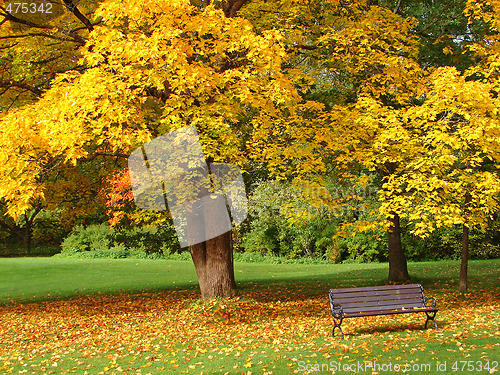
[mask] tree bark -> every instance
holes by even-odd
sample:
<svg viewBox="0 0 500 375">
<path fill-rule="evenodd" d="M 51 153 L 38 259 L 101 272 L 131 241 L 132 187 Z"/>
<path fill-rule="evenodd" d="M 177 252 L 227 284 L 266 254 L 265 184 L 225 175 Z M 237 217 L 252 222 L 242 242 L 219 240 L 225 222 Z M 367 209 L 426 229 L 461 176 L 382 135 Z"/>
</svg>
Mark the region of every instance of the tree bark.
<svg viewBox="0 0 500 375">
<path fill-rule="evenodd" d="M 43 207 L 43 206 L 39 204 L 38 206 L 34 208 L 33 213 L 32 211 L 30 215 L 26 211 L 24 215 L 25 217 L 25 221 L 23 241 L 24 241 L 25 252 L 27 255 L 31 253 L 31 246 L 33 234 L 33 224 L 36 217 L 41 211 Z"/>
<path fill-rule="evenodd" d="M 469 241 L 469 228 L 466 222 L 463 224 L 462 247 L 462 253 L 460 273 L 459 291 L 464 293 L 467 292 L 468 286 L 468 263 Z M 464 216 L 466 216 L 468 209 L 469 204 L 472 198 L 468 191 L 465 195 Z"/>
<path fill-rule="evenodd" d="M 235 296 L 236 286 L 234 275 L 234 266 L 231 245 L 231 232 L 228 232 L 199 244 L 194 245 L 190 247 L 191 254 L 197 273 L 201 294 L 201 298 L 205 299 L 218 297 L 223 298 L 229 298 Z"/>
<path fill-rule="evenodd" d="M 240 9 L 247 1 L 248 0 L 227 0 L 222 3 L 222 7 L 225 15 L 228 18 L 232 18 L 236 16 L 236 14 Z"/>
<path fill-rule="evenodd" d="M 395 213 L 393 213 L 393 217 L 388 219 L 390 223 L 390 227 L 388 230 L 389 273 L 389 281 L 396 282 L 403 282 L 411 280 L 408 273 L 406 259 L 402 249 L 401 240 L 401 229 L 399 216 Z"/>
</svg>

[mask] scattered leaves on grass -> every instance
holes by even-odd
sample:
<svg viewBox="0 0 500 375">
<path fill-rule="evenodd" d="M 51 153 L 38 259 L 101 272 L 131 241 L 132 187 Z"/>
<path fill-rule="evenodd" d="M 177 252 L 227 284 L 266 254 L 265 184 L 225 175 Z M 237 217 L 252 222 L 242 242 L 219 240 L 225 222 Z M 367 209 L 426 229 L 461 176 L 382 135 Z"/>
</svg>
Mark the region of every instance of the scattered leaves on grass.
<svg viewBox="0 0 500 375">
<path fill-rule="evenodd" d="M 431 359 L 441 360 L 444 351 L 451 358 L 466 359 L 472 350 L 481 350 L 482 360 L 493 360 L 492 353 L 499 348 L 499 293 L 491 291 L 476 291 L 464 297 L 457 293 L 426 293 L 437 298 L 440 311 L 436 317 L 441 330 L 422 330 L 425 314 L 414 314 L 346 319 L 342 325 L 347 340 L 331 337 L 332 321 L 327 296 L 308 297 L 300 293 L 276 294 L 272 290 L 256 291 L 248 290 L 243 296 L 228 300 L 198 300 L 198 295 L 192 291 L 172 291 L 129 294 L 81 296 L 72 299 L 13 305 L 0 307 L 0 373 L 68 373 L 73 372 L 94 374 L 131 373 L 161 373 L 178 369 L 185 373 L 273 373 L 278 367 L 297 372 L 297 362 L 316 363 L 335 361 L 374 360 L 382 358 L 398 361 L 419 357 L 424 353 Z"/>
</svg>

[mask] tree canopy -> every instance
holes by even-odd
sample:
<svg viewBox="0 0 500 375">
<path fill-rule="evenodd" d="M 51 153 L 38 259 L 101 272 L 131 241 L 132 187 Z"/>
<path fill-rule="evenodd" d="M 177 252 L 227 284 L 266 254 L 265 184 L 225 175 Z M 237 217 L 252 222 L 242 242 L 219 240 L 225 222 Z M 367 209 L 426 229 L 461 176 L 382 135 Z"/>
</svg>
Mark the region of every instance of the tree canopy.
<svg viewBox="0 0 500 375">
<path fill-rule="evenodd" d="M 124 169 L 121 160 L 135 148 L 162 134 L 194 124 L 199 133 L 204 153 L 210 160 L 235 163 L 248 173 L 258 164 L 273 178 L 288 179 L 299 185 L 325 186 L 327 180 L 363 186 L 374 185 L 380 189 L 379 204 L 371 209 L 377 220 L 358 220 L 350 224 L 361 230 L 379 228 L 389 235 L 389 279 L 400 282 L 409 278 L 400 239 L 400 219 L 408 222 L 416 235 L 424 236 L 440 226 L 461 225 L 485 227 L 491 214 L 498 209 L 499 178 L 498 53 L 499 3 L 491 1 L 424 2 L 315 0 L 307 2 L 281 0 L 276 2 L 233 0 L 219 2 L 176 0 L 106 0 L 75 4 L 66 0 L 59 14 L 25 18 L 2 5 L 1 9 L 0 37 L 2 74 L 0 99 L 0 196 L 6 203 L 6 213 L 15 217 L 40 204 L 56 204 L 64 199 L 54 192 L 85 175 L 79 167 L 85 165 L 108 172 Z M 330 197 L 310 197 L 334 208 L 339 203 Z"/>
</svg>

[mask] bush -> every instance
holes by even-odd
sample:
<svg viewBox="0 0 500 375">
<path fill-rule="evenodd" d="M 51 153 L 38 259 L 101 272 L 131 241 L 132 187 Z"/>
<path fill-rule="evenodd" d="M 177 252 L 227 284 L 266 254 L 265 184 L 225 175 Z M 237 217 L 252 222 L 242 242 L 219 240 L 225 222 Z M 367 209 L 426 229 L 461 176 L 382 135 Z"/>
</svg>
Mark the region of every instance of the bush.
<svg viewBox="0 0 500 375">
<path fill-rule="evenodd" d="M 137 227 L 129 229 L 122 229 L 115 232 L 115 244 L 118 244 L 126 248 L 144 252 L 147 255 L 151 255 L 155 254 L 160 255 L 180 252 L 181 248 L 177 239 L 175 230 L 173 226 L 165 225 L 151 226 Z"/>
<path fill-rule="evenodd" d="M 181 250 L 175 235 L 175 230 L 169 226 L 148 226 L 117 230 L 105 224 L 87 226 L 77 225 L 61 245 L 63 255 L 70 255 L 85 254 L 84 257 L 99 258 L 106 257 L 113 258 L 140 257 L 159 258 L 165 254 L 169 254 L 177 252 Z"/>
<path fill-rule="evenodd" d="M 292 259 L 307 257 L 322 259 L 335 263 L 346 261 L 369 262 L 387 261 L 387 234 L 371 232 L 361 233 L 353 232 L 344 237 L 333 239 L 341 221 L 350 222 L 355 218 L 347 213 L 330 217 L 327 212 L 314 212 L 299 223 L 291 225 L 286 207 L 307 206 L 305 202 L 297 202 L 300 198 L 288 182 L 266 181 L 256 186 L 249 198 L 249 228 L 243 236 L 242 245 L 244 252 L 281 257 Z M 402 221 L 402 233 L 401 238 L 403 250 L 409 261 L 415 261 L 449 259 L 461 259 L 462 231 L 461 225 L 448 228 L 439 228 L 424 239 L 410 235 L 411 228 Z M 471 259 L 488 259 L 500 257 L 500 221 L 492 219 L 485 233 L 476 230 L 470 230 L 469 255 Z M 376 233 L 380 239 L 376 240 Z"/>
<path fill-rule="evenodd" d="M 416 261 L 431 260 L 454 259 L 460 259 L 462 250 L 462 227 L 458 225 L 450 228 L 440 228 L 431 233 L 428 238 L 423 239 L 413 236 L 407 232 L 402 235 L 402 241 L 408 260 Z M 470 230 L 469 235 L 469 255 L 470 259 L 491 259 L 500 257 L 500 223 L 492 221 L 485 232 L 474 229 Z"/>
<path fill-rule="evenodd" d="M 436 230 L 425 239 L 417 237 L 409 233 L 409 229 L 402 234 L 401 239 L 404 251 L 408 260 L 415 261 L 435 260 L 444 259 L 456 259 L 460 256 L 461 248 L 461 230 L 457 227 L 450 228 L 440 228 Z"/>
<path fill-rule="evenodd" d="M 383 241 L 373 241 L 374 233 L 366 234 L 354 234 L 354 237 L 333 239 L 340 221 L 353 220 L 352 212 L 345 212 L 340 215 L 332 213 L 326 209 L 317 209 L 305 202 L 300 200 L 300 193 L 286 182 L 266 181 L 257 186 L 250 196 L 250 230 L 244 235 L 243 246 L 245 252 L 265 254 L 293 259 L 304 257 L 328 260 L 335 263 L 348 259 L 359 261 L 385 261 L 386 246 Z M 290 219 L 290 209 L 299 211 L 306 214 L 300 221 L 295 218 Z"/>
<path fill-rule="evenodd" d="M 278 257 L 282 256 L 292 259 L 304 257 L 323 257 L 324 253 L 317 251 L 316 244 L 318 236 L 327 224 L 326 220 L 318 219 L 314 217 L 310 220 L 305 219 L 301 225 L 292 225 L 285 212 L 296 204 L 297 196 L 297 191 L 287 183 L 275 181 L 267 181 L 257 186 L 250 197 L 249 208 L 249 215 L 250 229 L 243 235 L 242 246 L 245 252 L 265 254 Z"/>
<path fill-rule="evenodd" d="M 245 253 L 234 253 L 234 261 L 239 262 L 254 263 L 277 264 L 325 264 L 330 263 L 323 259 L 305 257 L 297 258 L 293 259 L 281 256 L 265 255 L 258 253 L 243 252 Z"/>
<path fill-rule="evenodd" d="M 114 231 L 106 224 L 101 224 L 99 225 L 90 225 L 86 227 L 79 225 L 75 226 L 69 236 L 65 238 L 61 245 L 63 254 L 67 253 L 72 254 L 80 252 L 94 251 L 109 250 L 114 244 Z"/>
<path fill-rule="evenodd" d="M 494 220 L 496 221 L 491 221 L 489 226 L 484 233 L 477 230 L 472 230 L 470 233 L 470 257 L 473 259 L 489 259 L 500 258 L 500 220 Z"/>
</svg>

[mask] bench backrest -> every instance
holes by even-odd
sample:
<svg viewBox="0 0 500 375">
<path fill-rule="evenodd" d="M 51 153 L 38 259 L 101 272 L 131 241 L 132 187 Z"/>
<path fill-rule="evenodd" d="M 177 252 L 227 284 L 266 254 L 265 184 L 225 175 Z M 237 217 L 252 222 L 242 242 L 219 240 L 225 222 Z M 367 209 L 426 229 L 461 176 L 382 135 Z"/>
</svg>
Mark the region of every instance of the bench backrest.
<svg viewBox="0 0 500 375">
<path fill-rule="evenodd" d="M 401 311 L 426 307 L 425 298 L 423 292 L 423 287 L 419 284 L 413 284 L 409 285 L 402 285 L 354 288 L 342 289 L 330 289 L 329 294 L 332 311 L 338 310 L 341 306 L 344 316 L 348 317 L 376 315 L 381 314 L 388 314 L 395 311 Z"/>
</svg>

